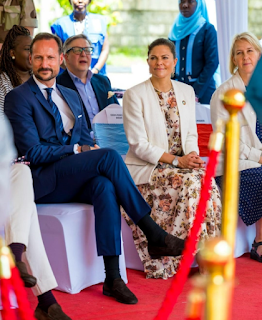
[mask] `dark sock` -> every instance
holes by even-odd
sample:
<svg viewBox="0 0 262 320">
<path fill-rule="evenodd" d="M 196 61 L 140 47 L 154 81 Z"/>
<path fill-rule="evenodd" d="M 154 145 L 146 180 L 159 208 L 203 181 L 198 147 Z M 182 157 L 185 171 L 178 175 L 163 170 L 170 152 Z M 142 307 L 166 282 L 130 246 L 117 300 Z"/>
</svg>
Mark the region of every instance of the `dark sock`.
<svg viewBox="0 0 262 320">
<path fill-rule="evenodd" d="M 167 235 L 166 231 L 165 231 L 153 220 L 149 214 L 148 214 L 143 217 L 143 218 L 139 220 L 137 224 L 142 231 L 143 231 L 147 238 L 148 242 L 149 242 L 158 246 L 166 246 L 165 242 L 165 238 Z"/>
<path fill-rule="evenodd" d="M 16 262 L 20 262 L 22 258 L 22 255 L 24 251 L 25 247 L 25 245 L 20 243 L 13 243 L 9 245 L 10 248 L 15 258 Z"/>
<path fill-rule="evenodd" d="M 119 256 L 103 256 L 105 268 L 106 277 L 105 281 L 108 285 L 110 288 L 113 284 L 113 281 L 118 278 L 121 278 L 119 267 Z"/>
<path fill-rule="evenodd" d="M 48 312 L 48 308 L 53 304 L 58 302 L 57 301 L 54 296 L 51 290 L 46 292 L 45 293 L 38 296 L 38 306 L 39 308 L 47 313 Z"/>
</svg>

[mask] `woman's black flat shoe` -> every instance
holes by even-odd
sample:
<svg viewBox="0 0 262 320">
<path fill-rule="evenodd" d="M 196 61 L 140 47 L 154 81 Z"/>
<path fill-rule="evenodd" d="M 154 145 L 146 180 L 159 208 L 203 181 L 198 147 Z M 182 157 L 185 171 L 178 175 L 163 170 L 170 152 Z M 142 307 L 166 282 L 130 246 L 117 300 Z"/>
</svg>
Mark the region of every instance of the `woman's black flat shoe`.
<svg viewBox="0 0 262 320">
<path fill-rule="evenodd" d="M 185 242 L 186 241 L 169 234 L 168 234 L 165 239 L 166 246 L 164 247 L 156 246 L 148 244 L 148 252 L 152 259 L 157 259 L 163 256 L 181 256 L 184 248 Z"/>
<path fill-rule="evenodd" d="M 254 239 L 253 245 L 252 243 L 252 248 L 250 254 L 250 258 L 259 262 L 262 263 L 262 256 L 260 256 L 257 252 L 257 248 L 262 245 L 262 242 L 258 242 L 258 244 Z"/>
</svg>

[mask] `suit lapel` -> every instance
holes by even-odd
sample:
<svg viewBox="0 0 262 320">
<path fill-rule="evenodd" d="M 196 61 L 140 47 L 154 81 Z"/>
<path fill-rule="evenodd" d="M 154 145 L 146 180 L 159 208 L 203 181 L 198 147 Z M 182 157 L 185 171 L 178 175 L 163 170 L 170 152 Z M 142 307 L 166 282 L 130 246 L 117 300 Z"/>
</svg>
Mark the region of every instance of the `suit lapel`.
<svg viewBox="0 0 262 320">
<path fill-rule="evenodd" d="M 83 122 L 78 120 L 81 119 L 83 115 L 82 113 L 82 109 L 76 107 L 76 101 L 73 100 L 72 93 L 66 88 L 61 85 L 57 84 L 57 87 L 67 104 L 68 106 L 71 110 L 75 118 L 75 123 L 73 128 L 71 131 L 71 138 L 70 143 L 73 144 L 77 143 L 79 141 L 81 132 L 81 127 L 80 123 L 82 123 Z"/>
<path fill-rule="evenodd" d="M 100 111 L 106 107 L 107 105 L 107 96 L 105 95 L 106 89 L 104 85 L 100 82 L 98 77 L 94 74 L 91 79 L 91 85 L 93 89 L 98 103 L 99 109 Z"/>
<path fill-rule="evenodd" d="M 247 102 L 245 106 L 242 110 L 244 116 L 247 122 L 251 128 L 255 128 L 256 126 L 256 115 L 251 105 Z M 233 79 L 233 83 L 234 87 L 235 88 L 244 92 L 246 91 L 245 85 L 244 85 L 243 81 L 238 73 L 238 71 Z"/>
<path fill-rule="evenodd" d="M 56 133 L 59 140 L 61 144 L 64 144 L 63 140 L 62 133 L 59 128 L 58 124 L 56 122 L 55 116 L 51 107 L 47 100 L 45 98 L 38 86 L 35 82 L 32 76 L 28 81 L 28 83 L 32 91 L 35 95 L 36 98 L 43 107 L 47 110 L 54 120 L 55 128 Z"/>
<path fill-rule="evenodd" d="M 35 95 L 36 98 L 39 102 L 52 116 L 55 119 L 52 109 L 50 105 L 46 99 L 45 98 L 38 86 L 35 82 L 32 76 L 28 81 L 28 83 L 32 91 Z"/>
<path fill-rule="evenodd" d="M 173 88 L 174 90 L 177 103 L 178 111 L 179 109 L 180 125 L 181 138 L 183 149 L 183 151 L 185 146 L 184 144 L 185 138 L 187 134 L 187 122 L 188 124 L 187 117 L 188 117 L 191 115 L 187 114 L 188 107 L 187 109 L 187 102 L 183 95 L 181 95 L 180 90 L 178 90 L 177 86 L 175 81 L 172 81 Z"/>
<path fill-rule="evenodd" d="M 91 125 L 89 117 L 86 109 L 82 99 L 74 83 L 67 70 L 67 68 L 58 78 L 61 85 L 71 89 L 75 91 L 79 96 L 80 99 L 82 103 L 82 107 L 84 112 L 87 123 L 89 129 L 91 129 Z"/>
</svg>

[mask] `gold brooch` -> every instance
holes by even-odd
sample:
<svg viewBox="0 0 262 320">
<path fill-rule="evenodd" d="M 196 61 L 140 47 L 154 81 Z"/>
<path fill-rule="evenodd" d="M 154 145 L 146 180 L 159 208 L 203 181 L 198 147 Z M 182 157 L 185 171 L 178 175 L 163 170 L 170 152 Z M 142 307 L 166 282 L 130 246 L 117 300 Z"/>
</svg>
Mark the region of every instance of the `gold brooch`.
<svg viewBox="0 0 262 320">
<path fill-rule="evenodd" d="M 108 91 L 108 99 L 109 99 L 116 94 L 112 91 Z"/>
</svg>

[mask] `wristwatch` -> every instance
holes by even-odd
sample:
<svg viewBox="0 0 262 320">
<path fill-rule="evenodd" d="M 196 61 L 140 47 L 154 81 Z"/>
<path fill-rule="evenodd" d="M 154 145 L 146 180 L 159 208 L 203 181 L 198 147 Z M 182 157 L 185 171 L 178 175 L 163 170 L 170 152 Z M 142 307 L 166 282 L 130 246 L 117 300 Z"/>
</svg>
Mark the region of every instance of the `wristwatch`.
<svg viewBox="0 0 262 320">
<path fill-rule="evenodd" d="M 172 164 L 174 167 L 178 167 L 179 162 L 178 161 L 177 157 L 176 155 L 173 161 L 172 160 Z"/>
</svg>

